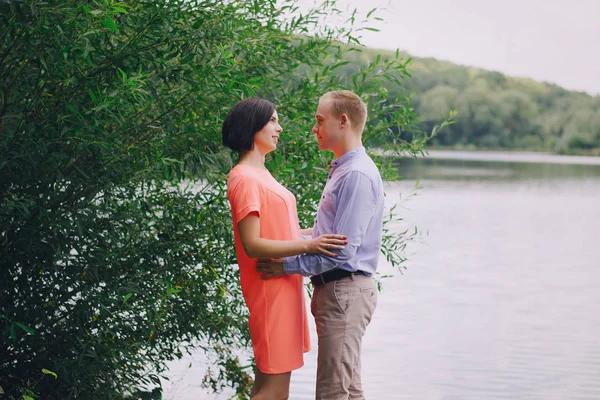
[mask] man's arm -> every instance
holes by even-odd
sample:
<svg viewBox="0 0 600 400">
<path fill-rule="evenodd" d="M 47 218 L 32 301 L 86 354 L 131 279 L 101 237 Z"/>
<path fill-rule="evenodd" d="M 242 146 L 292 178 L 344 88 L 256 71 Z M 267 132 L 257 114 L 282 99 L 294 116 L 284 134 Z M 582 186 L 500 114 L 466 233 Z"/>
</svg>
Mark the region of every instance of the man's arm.
<svg viewBox="0 0 600 400">
<path fill-rule="evenodd" d="M 301 238 L 305 240 L 308 240 L 312 238 L 313 232 L 313 228 L 312 227 L 310 228 L 300 229 Z"/>
</svg>

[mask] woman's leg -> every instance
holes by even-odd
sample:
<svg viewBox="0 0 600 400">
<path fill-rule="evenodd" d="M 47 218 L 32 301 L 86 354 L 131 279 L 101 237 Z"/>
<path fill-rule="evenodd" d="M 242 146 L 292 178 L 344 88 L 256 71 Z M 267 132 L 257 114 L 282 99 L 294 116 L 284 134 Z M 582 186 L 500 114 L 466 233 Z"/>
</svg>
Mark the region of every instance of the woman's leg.
<svg viewBox="0 0 600 400">
<path fill-rule="evenodd" d="M 252 400 L 287 400 L 289 396 L 289 391 L 291 372 L 279 374 L 265 374 L 257 370 L 255 375 L 255 384 L 252 391 Z"/>
<path fill-rule="evenodd" d="M 257 368 L 255 368 L 255 377 L 254 382 L 251 393 L 251 398 L 253 399 L 259 392 L 264 383 L 265 378 L 263 373 Z"/>
</svg>

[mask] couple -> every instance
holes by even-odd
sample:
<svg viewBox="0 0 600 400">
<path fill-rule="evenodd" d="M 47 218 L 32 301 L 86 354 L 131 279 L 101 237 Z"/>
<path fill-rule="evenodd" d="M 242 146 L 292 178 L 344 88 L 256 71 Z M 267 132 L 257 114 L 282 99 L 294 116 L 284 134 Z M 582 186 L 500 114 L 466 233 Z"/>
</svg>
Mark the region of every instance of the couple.
<svg viewBox="0 0 600 400">
<path fill-rule="evenodd" d="M 237 103 L 224 120 L 222 131 L 224 145 L 239 153 L 239 162 L 230 172 L 228 182 L 228 197 L 231 205 L 236 252 L 239 266 L 242 291 L 250 312 L 249 329 L 257 367 L 251 399 L 256 400 L 280 400 L 288 398 L 291 372 L 303 366 L 303 353 L 310 350 L 310 342 L 302 276 L 309 276 L 314 288 L 311 305 L 318 336 L 318 360 L 316 390 L 316 400 L 364 399 L 360 375 L 362 338 L 376 306 L 377 291 L 374 279 L 381 244 L 384 195 L 382 182 L 378 169 L 361 144 L 367 112 L 366 105 L 357 95 L 349 91 L 342 90 L 327 93 L 320 98 L 313 132 L 317 137 L 320 149 L 333 151 L 335 156 L 312 228 L 300 229 L 294 195 L 277 182 L 264 166 L 265 155 L 275 149 L 282 130 L 274 104 L 264 99 L 253 98 Z"/>
</svg>

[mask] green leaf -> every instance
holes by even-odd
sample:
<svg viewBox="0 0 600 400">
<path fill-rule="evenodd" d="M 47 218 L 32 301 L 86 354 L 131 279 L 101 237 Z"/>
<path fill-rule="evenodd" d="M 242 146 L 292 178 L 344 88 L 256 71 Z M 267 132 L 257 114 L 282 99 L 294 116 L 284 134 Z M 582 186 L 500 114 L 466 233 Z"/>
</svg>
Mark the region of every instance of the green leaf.
<svg viewBox="0 0 600 400">
<path fill-rule="evenodd" d="M 91 180 L 90 176 L 82 169 L 78 166 L 77 165 L 73 165 L 74 168 L 83 176 L 88 180 Z"/>
<path fill-rule="evenodd" d="M 185 163 L 182 161 L 177 159 L 166 157 L 164 157 L 163 160 L 164 162 L 169 163 L 173 163 L 182 165 Z"/>
<path fill-rule="evenodd" d="M 67 104 L 65 107 L 74 114 L 78 118 L 82 121 L 85 121 L 85 118 L 77 108 L 77 107 L 72 104 Z"/>
<path fill-rule="evenodd" d="M 42 369 L 42 373 L 47 375 L 51 375 L 56 379 L 58 378 L 57 374 L 54 372 L 44 368 Z"/>
<path fill-rule="evenodd" d="M 350 61 L 342 61 L 338 62 L 330 67 L 330 71 L 332 71 L 344 65 L 346 65 L 350 63 Z"/>
<path fill-rule="evenodd" d="M 114 2 L 113 7 L 118 8 L 124 8 L 122 9 L 130 8 L 131 6 L 125 3 L 119 2 L 120 3 L 115 3 Z"/>
<path fill-rule="evenodd" d="M 36 400 L 32 397 L 27 395 L 22 395 L 22 399 L 25 400 Z"/>
<path fill-rule="evenodd" d="M 32 335 L 35 334 L 35 329 L 29 327 L 19 322 L 14 322 L 15 326 L 16 325 L 27 333 Z"/>
<path fill-rule="evenodd" d="M 128 294 L 124 296 L 123 303 L 124 304 L 132 297 L 133 293 L 128 293 Z"/>
<path fill-rule="evenodd" d="M 116 23 L 112 17 L 107 15 L 101 22 L 102 24 L 111 30 L 115 32 L 117 32 L 119 31 L 118 27 Z"/>
</svg>

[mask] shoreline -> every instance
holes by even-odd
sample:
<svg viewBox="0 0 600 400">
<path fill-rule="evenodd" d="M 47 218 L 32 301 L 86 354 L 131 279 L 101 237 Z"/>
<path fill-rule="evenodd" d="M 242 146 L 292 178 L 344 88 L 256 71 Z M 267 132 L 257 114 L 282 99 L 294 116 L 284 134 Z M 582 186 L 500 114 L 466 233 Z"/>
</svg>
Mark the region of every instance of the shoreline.
<svg viewBox="0 0 600 400">
<path fill-rule="evenodd" d="M 548 152 L 522 151 L 490 150 L 467 150 L 434 148 L 424 150 L 424 154 L 415 156 L 418 159 L 433 159 L 446 160 L 469 161 L 499 162 L 512 163 L 561 164 L 600 166 L 600 156 L 578 155 L 564 155 Z M 392 156 L 393 152 L 376 149 L 370 149 L 369 152 L 378 156 Z M 411 155 L 405 153 L 403 154 L 395 154 L 399 157 L 416 158 Z"/>
</svg>

